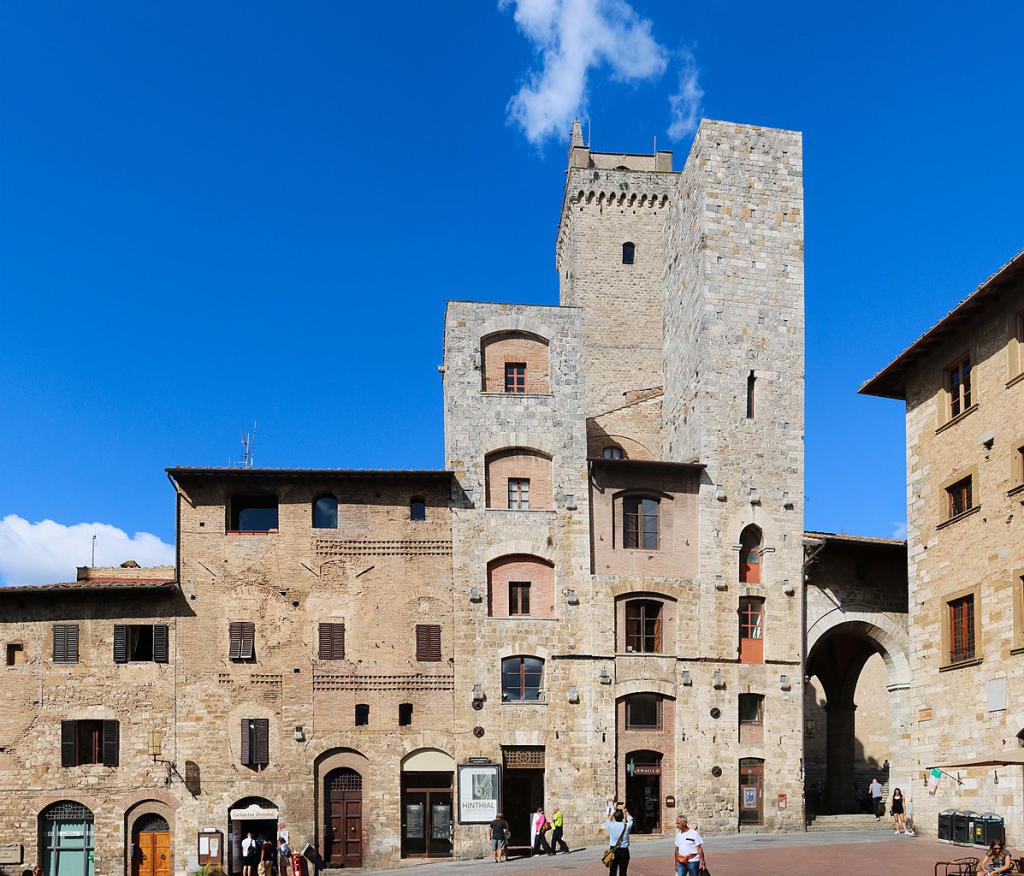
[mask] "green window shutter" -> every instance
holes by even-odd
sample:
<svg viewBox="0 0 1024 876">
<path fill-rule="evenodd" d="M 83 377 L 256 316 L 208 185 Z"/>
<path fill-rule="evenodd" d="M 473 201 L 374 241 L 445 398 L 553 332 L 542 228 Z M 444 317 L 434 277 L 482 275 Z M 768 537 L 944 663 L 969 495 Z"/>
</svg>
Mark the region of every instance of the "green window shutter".
<svg viewBox="0 0 1024 876">
<path fill-rule="evenodd" d="M 128 659 L 127 650 L 127 625 L 123 624 L 114 624 L 113 656 L 114 662 L 120 664 L 126 663 Z"/>
</svg>

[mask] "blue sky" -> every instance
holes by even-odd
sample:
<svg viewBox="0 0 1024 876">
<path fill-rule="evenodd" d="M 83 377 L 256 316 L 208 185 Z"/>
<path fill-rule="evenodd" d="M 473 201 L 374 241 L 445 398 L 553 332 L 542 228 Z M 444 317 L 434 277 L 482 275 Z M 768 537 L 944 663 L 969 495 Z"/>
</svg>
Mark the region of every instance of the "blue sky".
<svg viewBox="0 0 1024 876">
<path fill-rule="evenodd" d="M 892 535 L 905 517 L 902 405 L 855 395 L 857 387 L 1023 245 L 1021 163 L 1024 12 L 1018 4 L 985 4 L 970 15 L 954 4 L 684 3 L 602 0 L 380 4 L 103 4 L 10 1 L 0 6 L 0 406 L 0 581 L 65 576 L 86 560 L 87 524 L 102 523 L 100 561 L 136 550 L 141 561 L 161 555 L 154 542 L 130 540 L 138 531 L 173 541 L 173 501 L 162 468 L 174 464 L 224 464 L 239 456 L 239 430 L 257 420 L 256 464 L 269 466 L 436 467 L 443 464 L 439 376 L 443 305 L 449 297 L 556 303 L 554 242 L 565 164 L 566 116 L 577 110 L 591 118 L 593 148 L 627 152 L 674 147 L 678 170 L 690 143 L 687 114 L 803 130 L 805 155 L 807 340 L 807 526 L 877 535 Z"/>
</svg>

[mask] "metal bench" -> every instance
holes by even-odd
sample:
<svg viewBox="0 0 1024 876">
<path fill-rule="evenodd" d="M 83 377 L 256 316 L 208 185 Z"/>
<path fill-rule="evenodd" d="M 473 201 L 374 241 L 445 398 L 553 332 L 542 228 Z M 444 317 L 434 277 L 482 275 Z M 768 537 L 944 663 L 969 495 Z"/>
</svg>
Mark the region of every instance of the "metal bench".
<svg viewBox="0 0 1024 876">
<path fill-rule="evenodd" d="M 934 876 L 975 876 L 977 870 L 981 859 L 974 857 L 964 857 L 949 861 L 941 861 L 936 863 L 934 869 Z"/>
</svg>

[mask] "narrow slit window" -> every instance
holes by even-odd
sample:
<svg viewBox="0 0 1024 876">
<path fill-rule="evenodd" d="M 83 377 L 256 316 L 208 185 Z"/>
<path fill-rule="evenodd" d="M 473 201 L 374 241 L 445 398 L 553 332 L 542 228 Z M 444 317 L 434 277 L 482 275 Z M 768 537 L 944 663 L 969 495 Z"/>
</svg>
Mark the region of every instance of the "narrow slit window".
<svg viewBox="0 0 1024 876">
<path fill-rule="evenodd" d="M 622 263 L 626 265 L 633 265 L 635 262 L 635 244 L 632 242 L 624 242 L 622 245 Z"/>
<path fill-rule="evenodd" d="M 755 403 L 756 375 L 752 369 L 747 377 L 746 398 L 746 419 L 755 419 Z"/>
</svg>

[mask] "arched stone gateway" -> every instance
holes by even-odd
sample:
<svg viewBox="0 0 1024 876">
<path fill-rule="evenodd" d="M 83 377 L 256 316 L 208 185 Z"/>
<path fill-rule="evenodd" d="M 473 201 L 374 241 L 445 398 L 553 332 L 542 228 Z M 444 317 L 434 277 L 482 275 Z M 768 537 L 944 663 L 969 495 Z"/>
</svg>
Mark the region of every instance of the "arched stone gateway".
<svg viewBox="0 0 1024 876">
<path fill-rule="evenodd" d="M 805 540 L 806 621 L 805 650 L 805 791 L 809 814 L 870 811 L 866 795 L 871 778 L 877 777 L 888 794 L 897 785 L 906 795 L 911 787 L 909 751 L 904 740 L 911 719 L 909 697 L 910 679 L 905 542 L 820 533 L 807 533 Z"/>
</svg>

